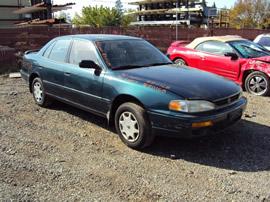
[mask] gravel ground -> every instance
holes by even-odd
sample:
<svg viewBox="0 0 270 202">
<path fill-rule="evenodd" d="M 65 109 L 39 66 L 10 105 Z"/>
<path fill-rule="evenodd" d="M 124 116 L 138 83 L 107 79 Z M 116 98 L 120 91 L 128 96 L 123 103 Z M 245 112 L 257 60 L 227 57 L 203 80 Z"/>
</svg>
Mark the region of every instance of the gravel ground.
<svg viewBox="0 0 270 202">
<path fill-rule="evenodd" d="M 157 137 L 151 146 L 141 151 L 135 151 L 125 146 L 120 140 L 114 129 L 107 126 L 106 120 L 56 101 L 50 108 L 41 108 L 36 105 L 25 83 L 20 79 L 11 79 L 0 77 L 0 201 L 20 200 L 35 201 L 76 201 L 217 201 L 270 201 L 270 97 L 258 97 L 244 93 L 248 100 L 248 105 L 242 120 L 236 125 L 218 135 L 188 140 Z"/>
</svg>

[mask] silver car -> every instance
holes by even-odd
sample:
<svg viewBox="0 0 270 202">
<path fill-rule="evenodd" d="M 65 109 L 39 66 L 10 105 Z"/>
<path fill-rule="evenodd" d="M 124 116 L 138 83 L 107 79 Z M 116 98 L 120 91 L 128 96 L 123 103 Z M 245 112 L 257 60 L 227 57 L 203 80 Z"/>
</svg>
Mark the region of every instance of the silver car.
<svg viewBox="0 0 270 202">
<path fill-rule="evenodd" d="M 262 46 L 265 46 L 263 47 L 270 51 L 270 34 L 261 34 L 257 36 L 254 40 L 254 42 Z"/>
</svg>

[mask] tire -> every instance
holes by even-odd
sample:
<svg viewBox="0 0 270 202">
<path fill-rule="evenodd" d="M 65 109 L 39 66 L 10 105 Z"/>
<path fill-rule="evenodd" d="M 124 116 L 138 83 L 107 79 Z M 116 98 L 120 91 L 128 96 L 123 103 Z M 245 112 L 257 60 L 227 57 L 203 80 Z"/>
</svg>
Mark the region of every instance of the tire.
<svg viewBox="0 0 270 202">
<path fill-rule="evenodd" d="M 116 112 L 115 117 L 115 125 L 117 132 L 119 135 L 122 141 L 129 147 L 135 149 L 141 149 L 148 146 L 153 142 L 154 138 L 154 134 L 152 134 L 152 130 L 151 123 L 148 116 L 146 111 L 142 107 L 137 104 L 129 102 L 128 102 L 119 106 L 119 107 Z"/>
<path fill-rule="evenodd" d="M 179 58 L 175 60 L 174 59 L 174 63 L 182 66 L 186 66 L 187 64 L 185 60 L 180 58 Z"/>
<path fill-rule="evenodd" d="M 50 105 L 51 103 L 51 99 L 46 96 L 44 87 L 42 82 L 40 78 L 38 77 L 36 77 L 32 82 L 32 91 L 34 99 L 37 105 L 41 106 L 42 107 L 46 107 Z"/>
<path fill-rule="evenodd" d="M 245 80 L 245 88 L 248 93 L 260 96 L 265 96 L 270 94 L 270 80 L 268 76 L 262 72 L 256 71 L 251 73 L 250 73 Z"/>
</svg>

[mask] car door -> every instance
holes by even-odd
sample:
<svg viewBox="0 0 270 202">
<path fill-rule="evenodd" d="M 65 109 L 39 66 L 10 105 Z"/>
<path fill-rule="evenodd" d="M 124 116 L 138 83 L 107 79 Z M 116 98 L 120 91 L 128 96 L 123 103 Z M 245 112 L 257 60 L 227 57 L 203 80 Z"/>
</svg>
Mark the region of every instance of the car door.
<svg viewBox="0 0 270 202">
<path fill-rule="evenodd" d="M 73 39 L 72 46 L 70 52 L 68 61 L 68 65 L 65 66 L 64 71 L 64 88 L 65 98 L 71 102 L 72 102 L 92 110 L 98 112 L 102 111 L 102 106 L 101 102 L 102 100 L 103 78 L 106 71 L 98 71 L 94 69 L 86 68 L 80 68 L 79 63 L 83 60 L 91 60 L 100 66 L 101 66 L 98 60 L 98 54 L 94 45 L 92 42 L 85 40 Z"/>
<path fill-rule="evenodd" d="M 45 90 L 46 88 L 46 93 L 53 95 L 57 97 L 62 97 L 63 83 L 64 80 L 63 75 L 63 71 L 65 64 L 66 58 L 70 44 L 71 40 L 69 39 L 61 39 L 54 42 L 48 47 L 44 53 L 42 58 L 39 63 L 39 67 L 41 74 L 41 80 L 42 78 L 44 85 Z"/>
<path fill-rule="evenodd" d="M 232 80 L 236 81 L 239 75 L 240 67 L 240 63 L 238 58 L 234 58 L 227 56 L 223 55 L 226 53 L 234 53 L 234 50 L 227 44 L 223 42 L 215 41 L 207 41 L 198 45 L 195 49 L 199 51 L 200 58 L 199 69 L 200 69 L 217 74 Z"/>
<path fill-rule="evenodd" d="M 185 48 L 187 49 L 182 49 L 185 51 L 183 56 L 181 57 L 184 58 L 187 63 L 187 65 L 191 67 L 200 68 L 199 66 L 201 61 L 201 55 L 200 51 L 192 50 Z"/>
</svg>

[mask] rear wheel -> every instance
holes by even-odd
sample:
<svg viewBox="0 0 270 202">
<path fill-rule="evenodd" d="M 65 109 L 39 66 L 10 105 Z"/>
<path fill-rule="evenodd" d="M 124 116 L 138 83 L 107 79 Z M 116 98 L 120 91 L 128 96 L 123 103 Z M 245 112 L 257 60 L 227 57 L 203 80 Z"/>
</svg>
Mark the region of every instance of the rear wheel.
<svg viewBox="0 0 270 202">
<path fill-rule="evenodd" d="M 42 107 L 45 107 L 51 104 L 51 99 L 46 96 L 44 87 L 42 82 L 40 78 L 38 77 L 36 77 L 32 82 L 32 90 L 34 99 L 36 103 L 37 104 Z"/>
<path fill-rule="evenodd" d="M 120 106 L 117 110 L 115 116 L 115 126 L 118 133 L 122 141 L 128 146 L 134 149 L 140 149 L 147 146 L 151 144 L 154 139 L 154 134 L 152 134 L 151 125 L 150 121 L 146 112 L 142 107 L 137 104 L 129 102 L 128 102 L 121 105 Z"/>
<path fill-rule="evenodd" d="M 262 72 L 256 71 L 248 75 L 245 81 L 245 87 L 246 91 L 252 94 L 260 96 L 265 96 L 270 94 L 270 81 L 268 76 Z"/>
<path fill-rule="evenodd" d="M 178 64 L 183 66 L 187 65 L 186 61 L 183 59 L 179 58 L 173 61 L 175 62 L 173 63 Z"/>
</svg>

